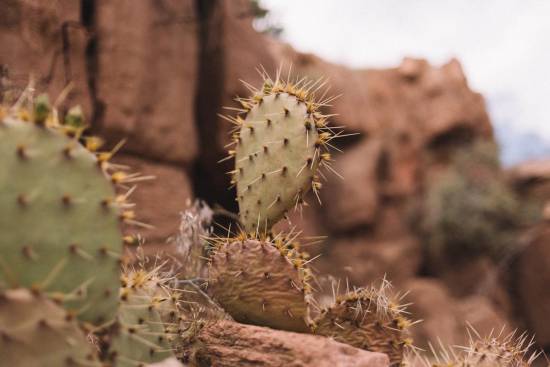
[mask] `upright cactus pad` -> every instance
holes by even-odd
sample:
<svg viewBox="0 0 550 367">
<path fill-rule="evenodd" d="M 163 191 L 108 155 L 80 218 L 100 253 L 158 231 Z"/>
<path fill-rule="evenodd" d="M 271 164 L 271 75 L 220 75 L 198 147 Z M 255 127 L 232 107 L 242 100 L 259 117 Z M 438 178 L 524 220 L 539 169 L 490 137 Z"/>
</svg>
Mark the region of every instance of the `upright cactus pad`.
<svg viewBox="0 0 550 367">
<path fill-rule="evenodd" d="M 273 243 L 254 240 L 244 240 L 221 244 L 212 256 L 209 271 L 209 291 L 212 295 L 235 320 L 246 323 L 293 331 L 303 332 L 307 331 L 309 322 L 308 307 L 310 300 L 311 289 L 309 282 L 311 276 L 308 268 L 304 265 L 305 261 L 300 254 L 298 250 L 279 241 Z"/>
<path fill-rule="evenodd" d="M 173 356 L 173 345 L 180 335 L 180 316 L 179 309 L 180 295 L 169 288 L 166 280 L 159 276 L 158 272 L 154 270 L 149 272 L 141 269 L 126 271 L 122 277 L 122 286 L 120 294 L 120 305 L 109 347 L 109 358 L 116 367 L 136 367 L 151 363 L 158 362 Z"/>
<path fill-rule="evenodd" d="M 407 329 L 411 323 L 403 315 L 403 309 L 389 298 L 386 293 L 387 283 L 385 282 L 380 288 L 374 287 L 358 290 L 336 299 L 334 304 L 327 309 L 322 310 L 321 314 L 315 320 L 313 328 L 314 333 L 331 337 L 337 341 L 370 351 L 386 353 L 392 366 L 400 365 L 403 360 L 406 347 L 411 344 Z"/>
<path fill-rule="evenodd" d="M 233 182 L 236 186 L 240 212 L 240 219 L 245 231 L 265 233 L 291 209 L 302 203 L 304 194 L 312 187 L 316 193 L 321 186 L 317 172 L 320 164 L 329 164 L 330 156 L 327 151 L 328 141 L 332 139 L 331 130 L 326 127 L 327 118 L 318 111 L 322 104 L 315 101 L 311 90 L 315 88 L 315 83 L 303 81 L 296 84 L 282 81 L 278 78 L 275 82 L 266 77 L 261 90 L 254 90 L 254 97 L 247 99 L 239 99 L 243 107 L 243 112 L 236 117 L 229 118 L 236 126 L 233 136 L 233 148 L 228 153 L 235 158 L 235 168 L 232 172 Z"/>
<path fill-rule="evenodd" d="M 109 153 L 96 154 L 87 149 L 76 140 L 83 127 L 60 125 L 49 111 L 46 100 L 37 99 L 33 112 L 21 108 L 0 114 L 0 260 L 0 289 L 23 287 L 30 288 L 36 292 L 43 292 L 60 302 L 81 320 L 97 324 L 112 320 L 116 312 L 120 263 L 123 239 L 119 223 L 132 213 L 123 211 L 125 196 L 116 196 L 113 183 L 123 181 L 125 175 L 117 172 L 111 176 L 107 171 Z"/>
<path fill-rule="evenodd" d="M 62 308 L 43 296 L 37 295 L 26 289 L 16 289 L 0 292 L 0 366 L 68 367 L 87 366 L 85 367 L 101 366 L 95 357 L 95 347 L 89 343 L 73 317 Z"/>
</svg>

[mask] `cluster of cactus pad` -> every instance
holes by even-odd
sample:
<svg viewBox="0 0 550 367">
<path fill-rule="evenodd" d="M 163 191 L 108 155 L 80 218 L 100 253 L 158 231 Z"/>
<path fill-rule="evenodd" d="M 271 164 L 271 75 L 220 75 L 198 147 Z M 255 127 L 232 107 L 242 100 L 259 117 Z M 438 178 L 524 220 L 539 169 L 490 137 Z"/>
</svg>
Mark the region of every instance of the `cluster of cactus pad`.
<svg viewBox="0 0 550 367">
<path fill-rule="evenodd" d="M 322 83 L 303 79 L 293 82 L 277 77 L 274 81 L 266 75 L 259 90 L 250 86 L 252 97 L 239 99 L 242 108 L 237 115 L 227 117 L 235 126 L 229 157 L 234 157 L 235 167 L 230 173 L 237 192 L 239 207 L 240 231 L 232 238 L 218 238 L 214 240 L 209 269 L 209 292 L 236 321 L 291 331 L 310 332 L 331 337 L 337 340 L 360 348 L 388 353 L 393 364 L 400 364 L 410 341 L 407 328 L 410 323 L 403 315 L 401 307 L 395 303 L 379 288 L 357 290 L 336 299 L 334 305 L 315 316 L 317 312 L 312 290 L 312 272 L 309 267 L 308 255 L 300 251 L 300 245 L 293 234 L 274 233 L 273 226 L 293 210 L 302 204 L 308 191 L 312 190 L 317 197 L 321 184 L 319 177 L 324 177 L 321 168 L 332 170 L 330 149 L 332 140 L 341 135 L 328 125 L 328 118 L 320 109 L 328 102 L 316 100 L 315 93 Z"/>
<path fill-rule="evenodd" d="M 130 173 L 109 162 L 114 152 L 99 152 L 100 140 L 83 136 L 84 120 L 79 108 L 70 109 L 62 123 L 44 95 L 33 99 L 25 94 L 13 107 L 0 109 L 0 264 L 0 366 L 95 366 L 136 367 L 158 362 L 167 358 L 188 356 L 194 336 L 201 324 L 183 296 L 180 286 L 189 280 L 177 280 L 178 274 L 156 265 L 149 269 L 141 261 L 129 266 L 123 258 L 124 243 L 130 241 L 121 231 L 121 222 L 137 223 L 127 199 L 140 175 Z M 388 294 L 388 285 L 355 290 L 335 298 L 333 305 L 320 310 L 316 305 L 310 259 L 300 248 L 296 233 L 276 233 L 272 227 L 291 211 L 302 204 L 309 189 L 319 198 L 321 168 L 331 169 L 330 141 L 340 135 L 328 126 L 328 117 L 320 111 L 329 100 L 317 101 L 315 95 L 322 82 L 272 80 L 266 74 L 263 84 L 250 98 L 238 99 L 242 106 L 237 116 L 227 117 L 235 126 L 229 157 L 236 159 L 231 181 L 236 187 L 239 206 L 239 231 L 227 237 L 215 237 L 211 231 L 192 227 L 192 236 L 186 234 L 183 254 L 198 257 L 182 274 L 206 277 L 210 296 L 236 321 L 284 330 L 322 335 L 359 348 L 386 353 L 392 365 L 403 365 L 411 344 L 408 329 L 411 324 L 397 298 Z M 506 342 L 475 346 L 476 351 L 486 348 L 488 354 L 498 348 L 511 360 L 524 361 L 524 356 Z M 469 355 L 461 361 L 447 365 L 468 366 L 513 365 L 483 357 L 484 361 L 474 361 L 475 356 Z M 209 269 L 200 269 L 203 256 L 207 257 Z M 204 243 L 205 233 L 210 239 Z"/>
<path fill-rule="evenodd" d="M 32 110 L 19 108 L 14 111 L 6 111 L 0 121 L 0 154 L 2 158 L 2 169 L 0 173 L 0 213 L 0 286 L 9 288 L 26 287 L 38 292 L 44 292 L 63 304 L 81 320 L 97 325 L 113 318 L 116 311 L 120 260 L 122 249 L 122 235 L 119 224 L 124 202 L 117 199 L 113 185 L 106 177 L 109 164 L 80 144 L 76 138 L 81 128 L 77 125 L 60 125 L 50 110 L 47 98 L 41 95 L 36 101 Z M 76 116 L 68 113 L 68 119 L 75 120 Z"/>
<path fill-rule="evenodd" d="M 130 240 L 122 234 L 121 223 L 135 221 L 127 199 L 132 189 L 127 186 L 140 179 L 139 175 L 130 174 L 109 162 L 113 152 L 97 152 L 101 142 L 96 138 L 83 138 L 84 120 L 79 107 L 70 109 L 63 121 L 59 121 L 57 111 L 51 108 L 47 97 L 43 95 L 33 99 L 25 94 L 12 108 L 0 107 L 0 152 L 2 159 L 0 170 L 0 304 L 0 366 L 104 366 L 106 361 L 115 366 L 140 366 L 172 354 L 171 339 L 161 335 L 179 335 L 179 326 L 173 330 L 164 326 L 173 316 L 179 321 L 179 313 L 174 310 L 180 298 L 150 272 L 121 272 L 124 242 Z"/>
</svg>

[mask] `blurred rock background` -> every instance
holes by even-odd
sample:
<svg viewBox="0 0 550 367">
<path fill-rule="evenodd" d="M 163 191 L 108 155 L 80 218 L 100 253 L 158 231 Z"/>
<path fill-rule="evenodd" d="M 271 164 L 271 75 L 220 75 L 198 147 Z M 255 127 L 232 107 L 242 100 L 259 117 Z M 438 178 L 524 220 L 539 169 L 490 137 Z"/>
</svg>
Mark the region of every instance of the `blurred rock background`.
<svg viewBox="0 0 550 367">
<path fill-rule="evenodd" d="M 251 22 L 262 13 L 255 2 L 244 0 L 57 0 L 2 0 L 0 16 L 0 96 L 5 100 L 13 99 L 33 74 L 38 88 L 56 96 L 69 84 L 73 87 L 61 108 L 80 103 L 90 118 L 91 131 L 105 137 L 110 147 L 127 137 L 118 161 L 158 180 L 141 184 L 134 196 L 140 219 L 156 227 L 142 232 L 150 246 L 166 247 L 165 240 L 177 231 L 180 211 L 185 209 L 187 199 L 200 198 L 234 212 L 238 210 L 226 174 L 233 162 L 217 163 L 224 155 L 230 126 L 217 115 L 224 112 L 221 106 L 232 106 L 234 96 L 248 94 L 240 79 L 255 85 L 260 84 L 259 64 L 272 74 L 282 64 L 292 64 L 295 75 L 330 78 L 331 94 L 342 95 L 325 112 L 335 114 L 332 124 L 345 126 L 348 133 L 361 133 L 337 142 L 344 153 L 336 154 L 335 169 L 346 178 L 330 177 L 322 192 L 323 207 L 317 206 L 313 197 L 302 213 L 293 213 L 291 220 L 309 236 L 329 236 L 320 244 L 307 249 L 313 255 L 322 254 L 314 267 L 359 287 L 386 276 L 401 291 L 411 291 L 406 297 L 414 318 L 425 320 L 414 329 L 417 345 L 426 347 L 428 341 L 452 344 L 464 342 L 464 326 L 471 323 L 482 335 L 502 326 L 533 332 L 540 347 L 550 348 L 550 161 L 529 162 L 504 170 L 500 165 L 491 122 L 482 95 L 470 89 L 459 61 L 454 58 L 438 68 L 421 59 L 405 58 L 398 66 L 386 69 L 352 69 L 324 61 L 315 55 L 296 52 L 292 47 L 254 29 Z"/>
</svg>

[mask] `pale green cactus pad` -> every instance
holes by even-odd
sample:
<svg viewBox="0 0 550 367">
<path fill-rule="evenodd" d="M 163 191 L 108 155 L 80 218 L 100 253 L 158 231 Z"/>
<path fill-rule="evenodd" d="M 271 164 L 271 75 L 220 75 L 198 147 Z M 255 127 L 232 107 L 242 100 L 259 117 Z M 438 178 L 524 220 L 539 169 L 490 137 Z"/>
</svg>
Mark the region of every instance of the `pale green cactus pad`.
<svg viewBox="0 0 550 367">
<path fill-rule="evenodd" d="M 0 292 L 0 366 L 67 367 L 73 367 L 84 366 L 89 367 L 101 365 L 96 358 L 96 347 L 89 343 L 85 334 L 79 329 L 77 321 L 61 307 L 45 297 L 33 294 L 29 289 L 14 289 Z"/>
<path fill-rule="evenodd" d="M 74 137 L 74 131 L 58 124 L 40 108 L 35 108 L 35 116 L 22 110 L 16 112 L 0 114 L 0 252 L 0 289 L 24 287 L 46 294 L 60 302 L 81 320 L 95 324 L 99 324 L 114 319 L 118 300 L 121 255 L 123 240 L 120 223 L 125 214 L 120 208 L 124 201 L 116 197 L 113 183 L 119 176 L 111 177 L 95 155 L 84 147 Z"/>
<path fill-rule="evenodd" d="M 209 292 L 236 321 L 279 329 L 293 331 L 304 332 L 309 330 L 309 318 L 308 307 L 311 299 L 310 272 L 297 250 L 285 246 L 282 242 L 270 242 L 251 240 L 245 240 L 221 244 L 212 256 L 209 271 Z"/>
<path fill-rule="evenodd" d="M 109 349 L 109 360 L 117 367 L 136 367 L 151 363 L 159 362 L 174 355 L 174 346 L 181 335 L 180 324 L 180 314 L 178 304 L 180 300 L 180 294 L 169 288 L 166 280 L 161 278 L 155 270 L 149 272 L 141 269 L 136 271 L 132 270 L 125 271 L 122 278 L 122 286 L 120 296 L 120 304 L 116 323 L 113 329 Z"/>
<path fill-rule="evenodd" d="M 381 287 L 371 287 L 354 291 L 337 298 L 332 306 L 322 310 L 320 315 L 315 319 L 312 329 L 314 333 L 330 337 L 337 341 L 373 352 L 381 352 L 387 354 L 390 360 L 390 365 L 394 366 L 401 365 L 407 348 L 411 343 L 408 328 L 411 323 L 404 315 L 404 308 L 388 296 L 389 283 L 384 281 Z"/>
<path fill-rule="evenodd" d="M 233 147 L 228 153 L 235 158 L 235 169 L 231 172 L 237 189 L 237 199 L 239 203 L 240 219 L 245 231 L 251 233 L 265 233 L 290 210 L 300 205 L 306 192 L 313 187 L 315 194 L 321 186 L 317 172 L 320 163 L 329 165 L 330 155 L 326 152 L 328 143 L 332 137 L 331 130 L 326 127 L 327 119 L 317 109 L 323 104 L 314 102 L 314 96 L 310 91 L 313 87 L 312 83 L 305 82 L 294 84 L 277 79 L 274 83 L 267 77 L 261 90 L 256 90 L 252 98 L 239 100 L 243 106 L 243 113 L 235 117 L 228 118 L 236 125 L 236 130 L 233 134 Z"/>
</svg>

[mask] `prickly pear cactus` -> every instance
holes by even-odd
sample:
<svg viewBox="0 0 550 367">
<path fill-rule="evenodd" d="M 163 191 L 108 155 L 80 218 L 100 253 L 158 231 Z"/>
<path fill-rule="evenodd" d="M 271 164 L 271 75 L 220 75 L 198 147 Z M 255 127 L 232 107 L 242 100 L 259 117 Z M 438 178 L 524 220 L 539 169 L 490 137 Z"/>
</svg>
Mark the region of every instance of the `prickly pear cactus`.
<svg viewBox="0 0 550 367">
<path fill-rule="evenodd" d="M 50 300 L 40 295 L 33 294 L 29 289 L 14 289 L 0 292 L 0 366 L 31 366 L 42 367 L 85 366 L 89 367 L 102 365 L 96 359 L 95 346 L 89 343 L 84 333 L 80 330 L 76 321 L 72 315 Z"/>
<path fill-rule="evenodd" d="M 518 336 L 514 333 L 505 335 L 493 333 L 486 337 L 482 337 L 473 329 L 467 347 L 454 347 L 447 350 L 442 350 L 434 356 L 436 363 L 425 363 L 425 366 L 438 367 L 530 367 L 540 353 L 529 353 L 530 348 L 534 345 L 533 339 L 529 339 L 525 333 Z"/>
<path fill-rule="evenodd" d="M 308 325 L 309 321 L 308 306 L 311 299 L 310 272 L 305 264 L 306 260 L 301 256 L 300 252 L 291 245 L 287 245 L 283 240 L 272 242 L 242 239 L 244 240 L 220 244 L 211 258 L 209 270 L 209 292 L 236 321 L 291 331 L 305 332 L 309 330 Z"/>
<path fill-rule="evenodd" d="M 327 309 L 322 310 L 320 315 L 315 319 L 312 329 L 317 334 L 332 337 L 337 341 L 370 351 L 386 353 L 392 366 L 400 365 L 403 360 L 406 347 L 411 344 L 407 330 L 411 323 L 403 315 L 403 308 L 392 301 L 386 294 L 389 283 L 385 282 L 381 287 L 372 287 L 351 292 L 342 297 L 338 297 L 332 306 Z"/>
<path fill-rule="evenodd" d="M 180 314 L 179 310 L 180 294 L 169 287 L 167 280 L 162 278 L 156 270 L 149 271 L 141 270 L 126 270 L 122 277 L 122 286 L 120 294 L 120 304 L 116 323 L 113 329 L 109 349 L 109 357 L 116 367 L 135 367 L 160 361 L 173 356 L 173 346 L 182 332 L 180 324 Z"/>
<path fill-rule="evenodd" d="M 36 292 L 43 292 L 60 302 L 81 320 L 97 324 L 112 320 L 116 311 L 120 262 L 123 239 L 119 223 L 131 216 L 131 212 L 124 212 L 125 197 L 116 197 L 113 184 L 123 181 L 126 176 L 118 171 L 110 175 L 108 160 L 110 153 L 95 154 L 80 144 L 76 139 L 83 126 L 59 124 L 44 97 L 39 97 L 34 104 L 34 110 L 17 108 L 0 112 L 0 262 L 0 289 L 23 287 L 30 288 Z"/>
<path fill-rule="evenodd" d="M 254 94 L 252 98 L 239 100 L 243 107 L 242 113 L 235 117 L 228 117 L 236 126 L 236 130 L 233 134 L 233 148 L 229 152 L 230 157 L 235 157 L 235 166 L 232 183 L 236 184 L 240 213 L 240 220 L 246 232 L 265 233 L 291 209 L 302 203 L 304 194 L 311 188 L 317 193 L 321 186 L 318 174 L 319 164 L 329 165 L 330 155 L 327 148 L 332 137 L 331 130 L 326 127 L 327 117 L 318 112 L 323 102 L 316 102 L 314 94 L 316 83 L 302 81 L 295 84 L 278 79 L 274 82 L 266 76 L 261 90 L 253 90 Z"/>
</svg>

